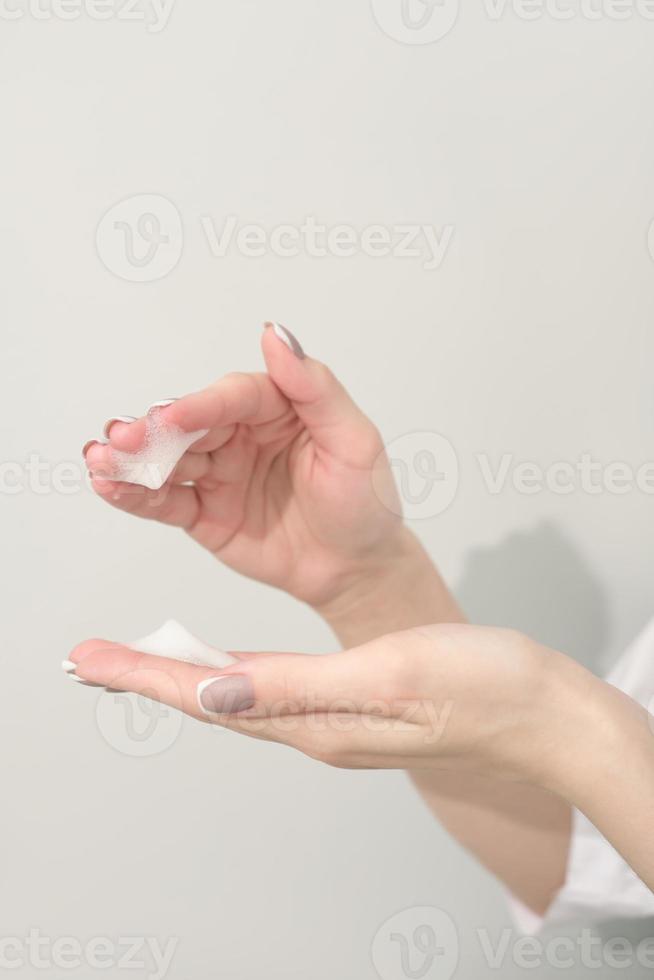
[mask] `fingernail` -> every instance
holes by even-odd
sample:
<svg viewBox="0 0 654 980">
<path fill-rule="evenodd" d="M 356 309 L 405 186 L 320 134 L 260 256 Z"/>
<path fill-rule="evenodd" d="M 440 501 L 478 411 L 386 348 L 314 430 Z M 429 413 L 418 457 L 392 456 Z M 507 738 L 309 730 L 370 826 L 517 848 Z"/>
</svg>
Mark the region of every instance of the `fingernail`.
<svg viewBox="0 0 654 980">
<path fill-rule="evenodd" d="M 269 322 L 264 325 L 267 327 L 272 327 L 274 334 L 300 359 L 304 359 L 306 355 L 301 345 L 293 333 L 281 324 L 273 322 Z"/>
<path fill-rule="evenodd" d="M 251 708 L 255 703 L 253 686 L 251 680 L 246 675 L 228 675 L 220 677 L 214 677 L 204 681 L 198 686 L 197 693 L 199 707 L 206 715 L 221 715 L 234 714 Z"/>
<path fill-rule="evenodd" d="M 64 660 L 61 664 L 62 670 L 69 674 L 74 672 L 77 668 L 77 664 L 69 660 Z"/>
<path fill-rule="evenodd" d="M 104 436 L 108 439 L 110 434 L 110 430 L 115 422 L 122 422 L 128 424 L 130 424 L 136 421 L 136 418 L 131 416 L 117 416 L 109 419 L 105 424 L 103 430 Z"/>
<path fill-rule="evenodd" d="M 88 451 L 92 445 L 107 445 L 108 443 L 103 439 L 91 439 L 84 444 L 82 451 L 82 455 L 84 459 Z"/>
<path fill-rule="evenodd" d="M 165 399 L 151 404 L 148 409 L 148 413 L 157 408 L 163 408 L 167 407 L 175 402 L 180 399 L 176 398 L 171 398 L 169 399 Z"/>
<path fill-rule="evenodd" d="M 73 673 L 68 673 L 67 675 L 70 679 L 83 686 L 98 687 L 103 687 L 103 685 L 88 681 L 80 677 Z"/>
</svg>

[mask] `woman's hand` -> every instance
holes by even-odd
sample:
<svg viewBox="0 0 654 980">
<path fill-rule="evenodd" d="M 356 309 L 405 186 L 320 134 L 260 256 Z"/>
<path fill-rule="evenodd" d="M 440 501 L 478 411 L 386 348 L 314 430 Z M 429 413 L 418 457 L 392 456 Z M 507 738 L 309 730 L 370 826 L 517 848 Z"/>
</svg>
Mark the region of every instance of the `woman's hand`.
<svg viewBox="0 0 654 980">
<path fill-rule="evenodd" d="M 392 564 L 401 564 L 410 548 L 408 533 L 403 531 L 394 486 L 379 434 L 325 365 L 305 356 L 295 338 L 278 325 L 267 325 L 262 342 L 268 374 L 234 374 L 159 410 L 163 421 L 189 432 L 208 429 L 208 433 L 188 450 L 165 486 L 159 491 L 112 481 L 112 450 L 134 453 L 144 446 L 146 419 L 108 422 L 109 446 L 96 441 L 87 444 L 85 456 L 96 492 L 109 503 L 135 515 L 181 527 L 226 564 L 247 576 L 272 584 L 317 607 L 327 606 Z M 374 468 L 376 493 L 371 478 Z"/>
<path fill-rule="evenodd" d="M 451 772 L 510 780 L 558 795 L 585 813 L 650 888 L 654 888 L 654 850 L 651 845 L 654 816 L 654 719 L 635 702 L 567 658 L 510 631 L 459 625 L 422 627 L 386 636 L 346 652 L 322 656 L 291 654 L 240 654 L 238 663 L 222 671 L 154 657 L 99 640 L 87 641 L 71 653 L 78 678 L 117 690 L 134 692 L 167 704 L 192 716 L 251 736 L 285 744 L 332 765 L 347 768 L 397 768 L 437 772 Z"/>
<path fill-rule="evenodd" d="M 338 767 L 462 769 L 488 775 L 536 781 L 559 705 L 552 662 L 560 658 L 512 631 L 460 626 L 431 626 L 389 635 L 346 652 L 320 656 L 293 654 L 235 654 L 240 662 L 221 671 L 155 657 L 97 640 L 84 643 L 71 654 L 79 678 L 118 690 L 135 692 L 165 703 L 200 720 L 287 745 Z"/>
</svg>

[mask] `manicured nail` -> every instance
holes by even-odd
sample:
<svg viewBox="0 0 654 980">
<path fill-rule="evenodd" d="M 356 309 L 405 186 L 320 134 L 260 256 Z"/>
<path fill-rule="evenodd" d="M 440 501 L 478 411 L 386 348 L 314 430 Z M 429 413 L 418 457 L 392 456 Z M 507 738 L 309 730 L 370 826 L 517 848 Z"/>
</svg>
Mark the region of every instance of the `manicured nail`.
<svg viewBox="0 0 654 980">
<path fill-rule="evenodd" d="M 108 439 L 110 434 L 110 430 L 115 422 L 122 422 L 128 424 L 130 424 L 136 421 L 136 418 L 131 416 L 117 416 L 109 419 L 105 424 L 103 430 L 104 436 Z"/>
<path fill-rule="evenodd" d="M 64 660 L 61 665 L 62 669 L 69 674 L 74 672 L 77 668 L 77 664 L 69 660 Z"/>
<path fill-rule="evenodd" d="M 103 685 L 88 681 L 72 673 L 68 673 L 67 675 L 70 679 L 83 686 L 98 687 L 103 687 Z"/>
<path fill-rule="evenodd" d="M 92 445 L 108 445 L 105 439 L 91 439 L 84 444 L 82 451 L 82 455 L 84 459 L 88 451 Z"/>
<path fill-rule="evenodd" d="M 292 332 L 279 323 L 269 322 L 265 327 L 272 327 L 274 334 L 300 359 L 304 359 L 306 356 L 302 346 Z"/>
<path fill-rule="evenodd" d="M 148 413 L 155 409 L 168 407 L 178 400 L 178 398 L 171 398 L 158 401 L 150 405 L 148 409 Z"/>
<path fill-rule="evenodd" d="M 220 677 L 210 678 L 199 684 L 197 691 L 198 703 L 201 710 L 208 715 L 223 715 L 234 714 L 251 708 L 255 703 L 253 686 L 251 680 L 246 675 L 227 675 Z"/>
</svg>

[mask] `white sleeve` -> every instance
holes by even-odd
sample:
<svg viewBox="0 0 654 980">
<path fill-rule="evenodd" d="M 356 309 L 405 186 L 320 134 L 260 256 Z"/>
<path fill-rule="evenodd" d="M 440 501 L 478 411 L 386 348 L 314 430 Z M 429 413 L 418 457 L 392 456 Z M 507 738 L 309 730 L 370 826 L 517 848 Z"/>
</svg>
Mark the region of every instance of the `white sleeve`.
<svg viewBox="0 0 654 980">
<path fill-rule="evenodd" d="M 654 916 L 654 895 L 586 817 L 575 811 L 566 882 L 549 909 L 546 917 L 542 919 L 509 894 L 508 899 L 513 916 L 519 929 L 526 934 L 535 934 L 544 926 L 570 920 L 595 921 L 617 918 L 636 918 Z M 654 707 L 654 620 L 628 650 L 608 677 L 606 681 L 628 694 L 651 712 Z"/>
</svg>

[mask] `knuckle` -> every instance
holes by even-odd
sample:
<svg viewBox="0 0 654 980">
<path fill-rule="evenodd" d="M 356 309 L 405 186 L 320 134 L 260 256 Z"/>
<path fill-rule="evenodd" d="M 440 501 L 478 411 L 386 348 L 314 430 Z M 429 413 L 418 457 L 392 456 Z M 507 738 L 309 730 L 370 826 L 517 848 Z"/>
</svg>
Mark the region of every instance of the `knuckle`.
<svg viewBox="0 0 654 980">
<path fill-rule="evenodd" d="M 375 426 L 364 417 L 363 417 L 359 432 L 356 437 L 357 449 L 362 457 L 373 462 L 385 451 L 383 440 L 380 433 Z"/>
<path fill-rule="evenodd" d="M 319 738 L 313 737 L 311 740 L 306 742 L 302 750 L 307 756 L 332 768 L 345 768 L 344 754 L 340 751 L 326 738 Z"/>
<path fill-rule="evenodd" d="M 404 697 L 416 687 L 416 658 L 410 645 L 407 641 L 407 633 L 394 633 L 385 637 L 381 655 L 377 659 L 379 667 L 378 678 L 375 687 L 382 701 L 390 702 L 399 697 Z"/>
<path fill-rule="evenodd" d="M 340 769 L 347 769 L 348 767 L 345 756 L 342 752 L 331 749 L 322 752 L 319 762 L 320 761 L 331 768 Z"/>
</svg>

